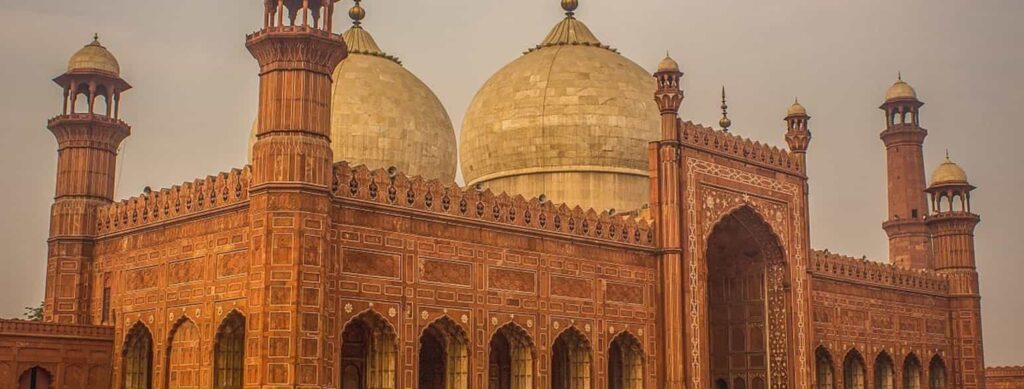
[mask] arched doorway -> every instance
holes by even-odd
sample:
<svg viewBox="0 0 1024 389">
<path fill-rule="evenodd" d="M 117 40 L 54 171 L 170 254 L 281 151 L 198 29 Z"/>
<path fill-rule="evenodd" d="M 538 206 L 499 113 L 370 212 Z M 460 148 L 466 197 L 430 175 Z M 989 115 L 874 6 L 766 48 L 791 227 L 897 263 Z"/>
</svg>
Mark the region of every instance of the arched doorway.
<svg viewBox="0 0 1024 389">
<path fill-rule="evenodd" d="M 874 376 L 875 389 L 895 389 L 895 373 L 894 364 L 891 357 L 887 353 L 883 351 L 876 358 L 874 366 L 875 378 Z"/>
<path fill-rule="evenodd" d="M 201 359 L 199 328 L 189 318 L 183 318 L 172 329 L 168 344 L 167 361 L 167 388 L 173 389 L 199 388 L 199 374 Z"/>
<path fill-rule="evenodd" d="M 823 346 L 819 346 L 816 351 L 815 375 L 816 381 L 815 388 L 820 389 L 832 389 L 835 381 L 834 374 L 833 360 L 830 354 Z"/>
<path fill-rule="evenodd" d="M 729 385 L 726 379 L 724 378 L 720 378 L 716 380 L 715 381 L 714 389 L 729 389 Z"/>
<path fill-rule="evenodd" d="M 644 359 L 642 345 L 631 333 L 623 332 L 614 338 L 609 349 L 608 364 L 608 389 L 642 389 L 644 381 Z"/>
<path fill-rule="evenodd" d="M 214 388 L 219 389 L 241 389 L 243 385 L 243 380 L 245 349 L 245 318 L 235 310 L 227 315 L 218 329 L 214 346 Z"/>
<path fill-rule="evenodd" d="M 423 332 L 420 338 L 419 363 L 419 389 L 467 389 L 469 384 L 468 373 L 468 337 L 463 329 L 451 319 L 445 316 L 430 324 Z"/>
<path fill-rule="evenodd" d="M 123 368 L 122 387 L 125 389 L 150 389 L 152 384 L 152 371 L 153 343 L 152 336 L 149 330 L 141 322 L 135 324 L 128 333 L 123 350 Z"/>
<path fill-rule="evenodd" d="M 844 359 L 843 369 L 844 379 L 844 389 L 866 389 L 866 366 L 859 352 L 855 350 L 851 350 Z"/>
<path fill-rule="evenodd" d="M 534 360 L 533 341 L 525 330 L 513 323 L 509 323 L 498 329 L 493 335 L 489 344 L 488 389 L 532 389 L 534 377 Z"/>
<path fill-rule="evenodd" d="M 340 363 L 341 382 L 341 389 L 395 389 L 397 354 L 397 338 L 393 327 L 381 316 L 373 311 L 367 311 L 352 319 L 345 327 L 342 333 L 342 342 Z"/>
<path fill-rule="evenodd" d="M 552 347 L 551 370 L 551 379 L 552 389 L 589 389 L 591 385 L 591 348 L 588 339 L 574 327 L 569 327 L 556 338 Z"/>
<path fill-rule="evenodd" d="M 921 365 L 917 357 L 912 353 L 905 358 L 903 370 L 903 389 L 921 389 L 922 371 Z"/>
<path fill-rule="evenodd" d="M 41 367 L 35 366 L 23 372 L 19 379 L 19 384 L 18 389 L 51 389 L 53 380 L 49 372 Z"/>
<path fill-rule="evenodd" d="M 771 376 L 786 377 L 788 347 L 785 338 L 787 331 L 787 300 L 785 288 L 786 266 L 782 247 L 772 230 L 754 210 L 748 207 L 742 207 L 723 217 L 715 226 L 708 237 L 706 249 L 708 334 L 711 377 L 726 377 L 725 382 L 735 384 L 738 377 L 745 383 Z M 770 375 L 773 370 L 781 374 Z"/>
<path fill-rule="evenodd" d="M 947 389 L 947 377 L 946 368 L 943 360 L 937 355 L 932 358 L 932 359 L 929 365 L 929 389 Z"/>
</svg>

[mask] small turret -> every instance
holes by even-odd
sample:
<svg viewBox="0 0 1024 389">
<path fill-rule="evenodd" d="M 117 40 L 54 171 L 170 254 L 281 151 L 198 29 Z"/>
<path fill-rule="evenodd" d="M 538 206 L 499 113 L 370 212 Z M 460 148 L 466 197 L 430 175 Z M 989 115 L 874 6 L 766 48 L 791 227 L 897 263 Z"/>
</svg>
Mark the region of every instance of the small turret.
<svg viewBox="0 0 1024 389">
<path fill-rule="evenodd" d="M 797 100 L 788 108 L 785 120 L 787 123 L 787 130 L 785 137 L 787 143 L 791 151 L 801 157 L 801 165 L 805 165 L 806 157 L 805 155 L 812 137 L 808 124 L 811 117 L 807 113 L 806 109 Z"/>
<path fill-rule="evenodd" d="M 684 74 L 680 69 L 679 64 L 666 53 L 666 57 L 659 63 L 658 70 L 654 75 L 657 82 L 657 90 L 655 96 L 662 118 L 662 140 L 678 140 L 678 135 L 676 125 L 678 113 L 684 98 L 684 94 L 681 87 L 681 81 Z"/>
</svg>

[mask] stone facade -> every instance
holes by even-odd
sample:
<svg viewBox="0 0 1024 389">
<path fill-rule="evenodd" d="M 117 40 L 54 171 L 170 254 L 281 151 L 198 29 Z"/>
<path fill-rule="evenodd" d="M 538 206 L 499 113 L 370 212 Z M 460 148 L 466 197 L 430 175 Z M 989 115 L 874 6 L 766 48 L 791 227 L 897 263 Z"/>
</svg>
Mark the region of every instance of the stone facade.
<svg viewBox="0 0 1024 389">
<path fill-rule="evenodd" d="M 791 150 L 782 150 L 679 119 L 683 75 L 673 61 L 662 61 L 652 98 L 660 114 L 660 139 L 649 144 L 644 192 L 651 207 L 629 213 L 596 210 L 406 175 L 396 169 L 383 170 L 334 161 L 330 129 L 332 72 L 348 53 L 345 41 L 331 31 L 332 4 L 269 1 L 262 30 L 247 37 L 247 46 L 260 65 L 260 105 L 251 165 L 113 203 L 108 189 L 117 147 L 129 128 L 115 114 L 65 112 L 50 123 L 61 145 L 48 272 L 45 323 L 0 322 L 0 387 L 73 388 L 578 388 L 972 388 L 1007 387 L 1020 380 L 1019 369 L 983 369 L 980 307 L 971 233 L 979 218 L 969 210 L 969 183 L 933 182 L 931 208 L 922 182 L 889 181 L 893 210 L 922 198 L 909 239 L 902 235 L 907 219 L 888 220 L 893 263 L 873 262 L 810 249 L 805 157 L 811 138 L 808 113 L 798 103 L 789 109 L 785 137 Z M 891 151 L 893 130 L 920 134 L 917 97 L 903 94 L 886 101 L 886 145 Z M 127 86 L 116 74 L 74 69 L 57 80 L 74 100 L 83 79 L 90 95 L 121 96 L 94 85 Z M 900 178 L 924 172 L 915 160 L 890 164 Z M 935 203 L 956 195 L 967 205 L 957 210 Z M 927 250 L 906 242 L 927 238 Z M 914 110 L 911 121 L 902 118 L 906 106 Z"/>
</svg>

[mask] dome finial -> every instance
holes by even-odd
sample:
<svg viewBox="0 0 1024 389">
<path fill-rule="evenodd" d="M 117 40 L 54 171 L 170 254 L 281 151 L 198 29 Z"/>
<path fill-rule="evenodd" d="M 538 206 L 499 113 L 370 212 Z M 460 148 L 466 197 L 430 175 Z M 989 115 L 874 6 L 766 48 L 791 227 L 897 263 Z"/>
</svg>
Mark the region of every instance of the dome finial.
<svg viewBox="0 0 1024 389">
<path fill-rule="evenodd" d="M 562 8 L 566 11 L 566 17 L 573 17 L 574 11 L 578 8 L 579 4 L 579 0 L 561 0 L 561 4 Z"/>
<path fill-rule="evenodd" d="M 902 76 L 901 71 L 898 71 L 898 81 L 902 81 Z"/>
<path fill-rule="evenodd" d="M 365 9 L 362 8 L 360 4 L 362 0 L 354 0 L 354 6 L 350 9 L 349 14 L 350 17 L 353 21 L 353 25 L 357 27 L 361 25 L 361 21 L 366 17 Z"/>
<path fill-rule="evenodd" d="M 728 116 L 728 108 L 725 88 L 723 84 L 722 89 L 722 103 L 721 107 L 723 116 L 719 123 L 723 130 L 723 131 L 728 132 L 730 127 L 732 123 Z"/>
<path fill-rule="evenodd" d="M 951 162 L 949 150 L 947 147 L 945 150 L 945 158 L 947 162 Z"/>
</svg>

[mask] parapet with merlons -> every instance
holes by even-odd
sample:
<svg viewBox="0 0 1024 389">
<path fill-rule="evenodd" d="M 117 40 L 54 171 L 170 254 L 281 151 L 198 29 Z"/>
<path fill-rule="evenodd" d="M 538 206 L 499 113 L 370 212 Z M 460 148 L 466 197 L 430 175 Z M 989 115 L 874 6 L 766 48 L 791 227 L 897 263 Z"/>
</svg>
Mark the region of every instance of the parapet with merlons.
<svg viewBox="0 0 1024 389">
<path fill-rule="evenodd" d="M 55 323 L 37 321 L 15 320 L 6 320 L 0 319 L 0 336 L 5 335 L 30 336 L 37 337 L 52 337 L 82 339 L 113 340 L 114 335 L 114 328 L 109 326 L 102 326 L 71 324 Z"/>
<path fill-rule="evenodd" d="M 118 232 L 180 218 L 202 214 L 244 202 L 248 200 L 251 177 L 251 168 L 247 166 L 241 169 L 236 169 L 183 184 L 123 200 L 101 207 L 97 211 L 97 233 L 102 235 Z"/>
<path fill-rule="evenodd" d="M 716 154 L 740 160 L 764 167 L 774 169 L 793 174 L 802 175 L 801 159 L 786 150 L 751 140 L 722 131 L 717 130 L 687 121 L 681 121 L 679 126 L 681 143 L 685 146 L 692 147 Z"/>
<path fill-rule="evenodd" d="M 634 246 L 654 247 L 653 226 L 641 218 L 629 214 L 617 215 L 609 211 L 584 210 L 578 206 L 571 208 L 565 204 L 554 204 L 541 198 L 527 199 L 520 195 L 495 194 L 490 191 L 473 188 L 463 188 L 453 183 L 443 183 L 438 180 L 427 180 L 420 177 L 409 177 L 395 171 L 371 170 L 361 165 L 353 167 L 344 161 L 334 164 L 334 180 L 332 190 L 336 199 L 405 208 L 417 212 L 430 214 L 442 219 L 449 218 L 505 227 Z"/>
<path fill-rule="evenodd" d="M 826 251 L 812 250 L 812 273 L 817 276 L 853 282 L 859 285 L 873 285 L 930 294 L 946 295 L 949 290 L 949 281 L 945 276 L 933 271 L 901 268 L 891 264 L 855 258 Z"/>
</svg>

